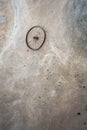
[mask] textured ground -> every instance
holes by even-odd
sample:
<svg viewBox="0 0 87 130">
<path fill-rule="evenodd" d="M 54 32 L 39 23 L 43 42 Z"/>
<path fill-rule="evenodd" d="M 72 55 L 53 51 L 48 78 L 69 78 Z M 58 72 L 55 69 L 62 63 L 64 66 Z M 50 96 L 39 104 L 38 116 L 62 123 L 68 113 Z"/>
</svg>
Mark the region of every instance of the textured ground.
<svg viewBox="0 0 87 130">
<path fill-rule="evenodd" d="M 87 130 L 87 0 L 0 0 L 0 130 Z M 41 49 L 37 51 L 33 51 L 28 48 L 25 40 L 27 31 L 33 26 L 40 25 L 45 29 L 46 33 L 46 39 L 45 43 Z"/>
</svg>

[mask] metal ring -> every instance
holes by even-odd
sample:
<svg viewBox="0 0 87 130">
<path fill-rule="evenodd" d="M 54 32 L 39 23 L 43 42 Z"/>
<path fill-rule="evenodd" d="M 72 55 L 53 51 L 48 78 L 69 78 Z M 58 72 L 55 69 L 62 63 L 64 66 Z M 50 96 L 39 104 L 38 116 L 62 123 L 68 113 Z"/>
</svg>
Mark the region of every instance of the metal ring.
<svg viewBox="0 0 87 130">
<path fill-rule="evenodd" d="M 26 36 L 26 43 L 28 47 L 34 51 L 36 51 L 40 49 L 43 45 L 46 39 L 46 33 L 44 29 L 40 26 L 36 25 L 38 26 L 34 26 L 31 28 L 30 29 L 27 33 Z M 41 47 L 39 47 L 35 49 L 30 46 L 28 42 L 28 37 L 29 33 L 35 28 L 39 28 L 42 29 L 43 33 L 44 31 L 44 37 L 43 41 L 40 46 Z"/>
</svg>

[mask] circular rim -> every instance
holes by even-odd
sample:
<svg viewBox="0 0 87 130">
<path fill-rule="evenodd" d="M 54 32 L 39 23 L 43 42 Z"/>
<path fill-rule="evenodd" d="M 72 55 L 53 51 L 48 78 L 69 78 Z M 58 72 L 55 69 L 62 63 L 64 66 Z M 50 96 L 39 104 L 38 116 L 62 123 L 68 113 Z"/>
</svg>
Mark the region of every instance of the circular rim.
<svg viewBox="0 0 87 130">
<path fill-rule="evenodd" d="M 29 48 L 34 51 L 36 51 L 40 49 L 43 45 L 46 39 L 46 33 L 44 29 L 40 26 L 36 25 L 38 26 L 34 26 L 31 28 L 30 29 L 27 33 L 26 36 L 26 43 Z M 35 49 L 30 46 L 28 40 L 28 36 L 32 29 L 33 31 L 34 28 L 38 28 L 42 29 L 42 30 L 44 33 L 44 37 L 43 41 L 40 46 L 41 47 L 39 47 Z"/>
</svg>

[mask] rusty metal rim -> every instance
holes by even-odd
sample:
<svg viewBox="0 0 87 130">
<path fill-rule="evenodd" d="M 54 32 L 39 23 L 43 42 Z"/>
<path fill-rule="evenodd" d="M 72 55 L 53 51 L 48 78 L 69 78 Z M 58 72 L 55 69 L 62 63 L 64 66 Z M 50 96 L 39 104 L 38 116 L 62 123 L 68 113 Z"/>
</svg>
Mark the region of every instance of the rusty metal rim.
<svg viewBox="0 0 87 130">
<path fill-rule="evenodd" d="M 30 29 L 27 33 L 26 36 L 26 43 L 28 47 L 34 51 L 36 51 L 40 49 L 43 45 L 46 39 L 46 33 L 44 29 L 40 26 L 36 25 L 38 26 L 34 26 L 31 28 Z M 33 28 L 38 28 L 42 29 L 44 33 L 44 37 L 43 41 L 40 46 L 40 47 L 35 49 L 30 46 L 28 42 L 28 36 L 31 30 L 35 29 Z"/>
</svg>

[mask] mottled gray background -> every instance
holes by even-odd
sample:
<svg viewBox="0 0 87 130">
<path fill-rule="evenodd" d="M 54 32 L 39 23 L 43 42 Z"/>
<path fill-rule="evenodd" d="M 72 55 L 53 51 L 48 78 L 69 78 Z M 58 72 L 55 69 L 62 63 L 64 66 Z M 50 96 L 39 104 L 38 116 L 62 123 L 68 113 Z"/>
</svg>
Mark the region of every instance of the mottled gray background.
<svg viewBox="0 0 87 130">
<path fill-rule="evenodd" d="M 87 0 L 0 0 L 0 130 L 87 130 Z M 25 40 L 27 31 L 33 26 L 40 25 L 45 29 L 46 33 L 46 39 L 45 43 L 41 49 L 37 51 L 33 51 L 28 48 Z"/>
</svg>

